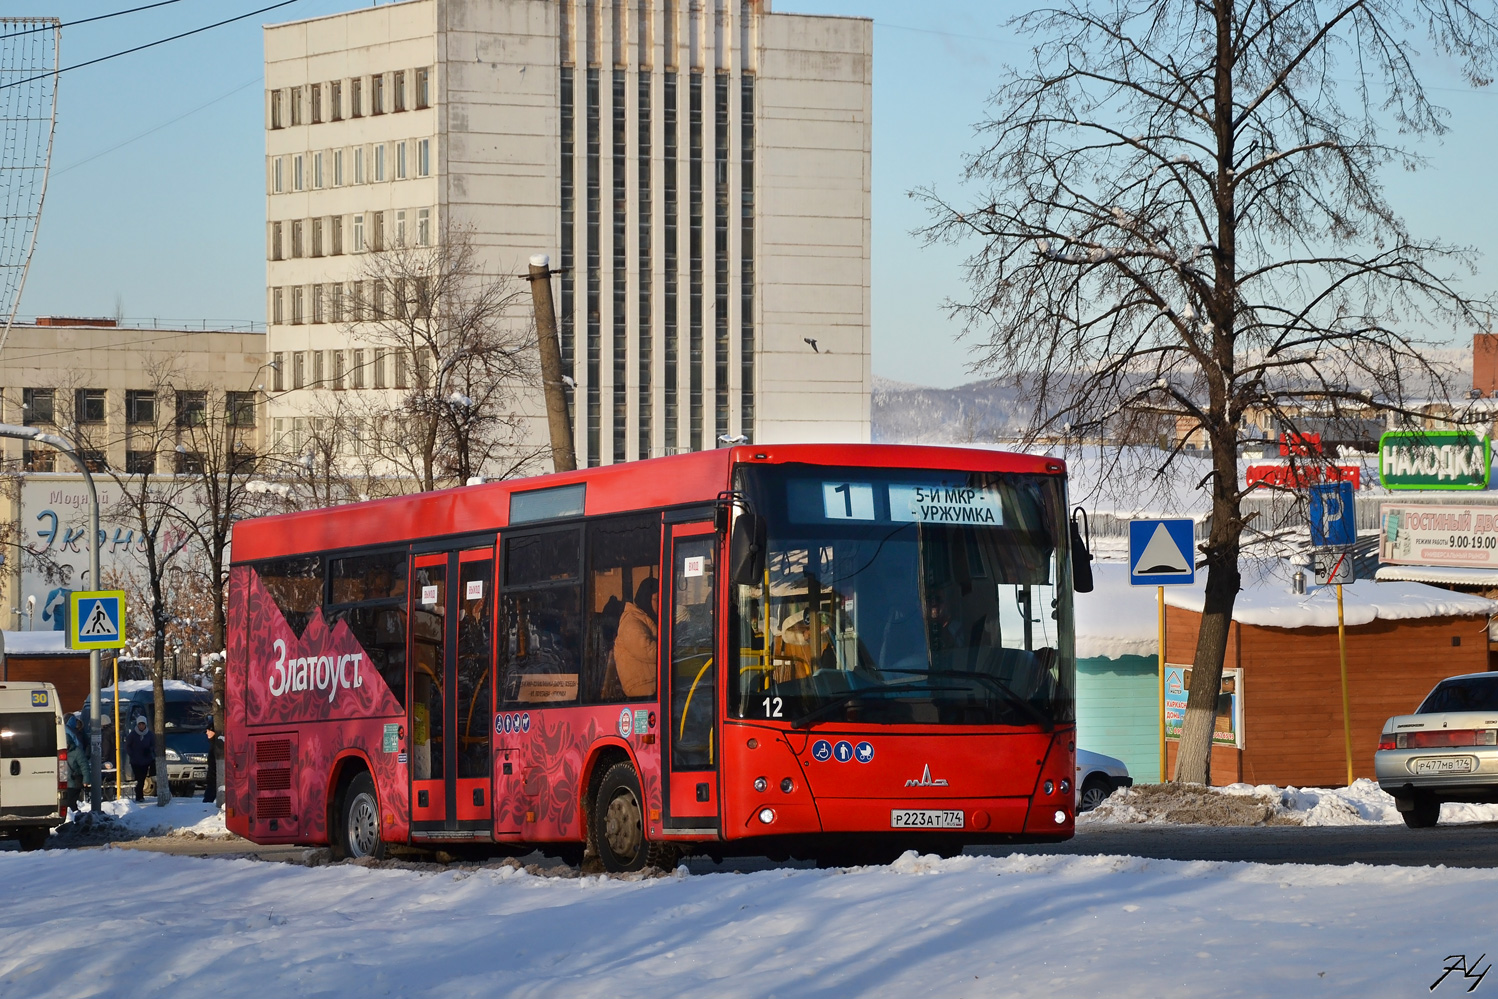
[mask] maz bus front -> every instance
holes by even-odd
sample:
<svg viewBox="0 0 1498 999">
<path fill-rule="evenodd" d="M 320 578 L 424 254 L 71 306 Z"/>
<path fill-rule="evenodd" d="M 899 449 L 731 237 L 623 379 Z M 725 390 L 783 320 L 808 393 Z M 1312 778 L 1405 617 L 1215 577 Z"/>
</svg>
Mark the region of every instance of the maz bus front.
<svg viewBox="0 0 1498 999">
<path fill-rule="evenodd" d="M 949 854 L 968 844 L 1070 837 L 1073 831 L 1073 569 L 1089 557 L 1068 524 L 1063 463 L 1051 458 L 959 449 L 850 445 L 740 447 L 248 521 L 236 526 L 230 604 L 228 784 L 230 829 L 258 842 L 330 843 L 341 856 L 381 856 L 394 845 L 527 844 L 578 860 L 586 844 L 609 871 L 667 864 L 684 852 L 797 856 L 830 863 L 885 860 L 908 848 Z"/>
</svg>

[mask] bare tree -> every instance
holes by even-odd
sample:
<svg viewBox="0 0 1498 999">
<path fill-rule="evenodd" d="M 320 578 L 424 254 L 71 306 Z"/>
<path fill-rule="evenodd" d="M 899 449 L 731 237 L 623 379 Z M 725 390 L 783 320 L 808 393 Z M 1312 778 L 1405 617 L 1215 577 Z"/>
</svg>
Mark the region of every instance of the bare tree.
<svg viewBox="0 0 1498 999">
<path fill-rule="evenodd" d="M 400 239 L 387 246 L 375 244 L 352 296 L 345 328 L 352 341 L 369 345 L 371 382 L 377 377 L 390 387 L 382 402 L 365 402 L 360 408 L 346 407 L 339 415 L 355 424 L 359 448 L 383 461 L 396 478 L 415 483 L 423 490 L 467 482 L 472 476 L 506 477 L 520 472 L 538 460 L 545 449 L 526 444 L 522 417 L 512 405 L 517 387 L 532 379 L 534 340 L 524 315 L 529 298 L 515 278 L 485 272 L 470 231 L 450 224 L 431 245 Z"/>
<path fill-rule="evenodd" d="M 1037 40 L 1030 67 L 1008 71 L 966 172 L 979 193 L 965 206 L 922 191 L 933 213 L 929 238 L 977 241 L 967 270 L 974 297 L 956 307 L 977 347 L 977 366 L 1029 380 L 1039 403 L 1031 429 L 1096 435 L 1130 412 L 1168 418 L 1200 429 L 1211 457 L 1209 534 L 1201 549 L 1207 568 L 1206 595 L 1175 779 L 1207 783 L 1215 703 L 1239 576 L 1242 517 L 1238 429 L 1246 411 L 1268 412 L 1293 433 L 1308 405 L 1326 413 L 1410 410 L 1411 393 L 1443 394 L 1444 384 L 1409 328 L 1483 324 L 1490 302 L 1462 293 L 1454 274 L 1471 268 L 1472 251 L 1413 234 L 1384 195 L 1382 171 L 1423 165 L 1412 143 L 1439 137 L 1447 126 L 1417 75 L 1416 37 L 1453 62 L 1474 86 L 1489 82 L 1498 32 L 1490 5 L 1388 0 L 1096 0 L 1069 0 L 1018 19 L 1011 26 Z"/>
</svg>

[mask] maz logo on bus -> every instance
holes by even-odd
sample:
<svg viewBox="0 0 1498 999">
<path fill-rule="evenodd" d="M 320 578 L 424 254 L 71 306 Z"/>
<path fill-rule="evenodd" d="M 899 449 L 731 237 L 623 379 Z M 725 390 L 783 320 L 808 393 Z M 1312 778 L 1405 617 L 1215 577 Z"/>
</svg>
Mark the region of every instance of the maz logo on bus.
<svg viewBox="0 0 1498 999">
<path fill-rule="evenodd" d="M 316 690 L 327 690 L 329 703 L 333 702 L 340 688 L 357 688 L 362 686 L 361 665 L 365 654 L 357 653 L 334 656 L 327 655 L 286 659 L 287 647 L 284 640 L 277 639 L 273 646 L 278 653 L 278 659 L 274 666 L 276 672 L 270 679 L 268 686 L 271 696 L 279 697 L 289 692 Z"/>
</svg>

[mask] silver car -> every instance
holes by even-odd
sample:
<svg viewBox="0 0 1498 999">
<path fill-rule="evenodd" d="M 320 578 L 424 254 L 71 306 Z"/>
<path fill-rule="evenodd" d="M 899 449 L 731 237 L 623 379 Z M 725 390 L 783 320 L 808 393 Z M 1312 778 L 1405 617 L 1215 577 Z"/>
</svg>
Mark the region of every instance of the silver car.
<svg viewBox="0 0 1498 999">
<path fill-rule="evenodd" d="M 1132 786 L 1133 782 L 1123 761 L 1110 756 L 1077 749 L 1075 778 L 1076 812 L 1081 813 L 1093 810 L 1110 796 L 1115 790 Z"/>
<path fill-rule="evenodd" d="M 1441 802 L 1498 802 L 1498 673 L 1476 673 L 1447 678 L 1436 685 L 1413 714 L 1391 717 L 1385 724 L 1375 756 L 1375 771 L 1380 787 L 1394 797 L 1397 807 L 1409 828 L 1433 827 L 1439 820 Z"/>
</svg>

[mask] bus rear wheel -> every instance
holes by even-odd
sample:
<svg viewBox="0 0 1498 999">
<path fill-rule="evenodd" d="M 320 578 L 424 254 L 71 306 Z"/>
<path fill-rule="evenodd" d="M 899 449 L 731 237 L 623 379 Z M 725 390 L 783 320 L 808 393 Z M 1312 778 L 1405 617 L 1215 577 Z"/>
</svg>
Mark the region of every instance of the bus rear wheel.
<svg viewBox="0 0 1498 999">
<path fill-rule="evenodd" d="M 618 762 L 609 768 L 599 782 L 589 814 L 589 841 L 605 870 L 612 873 L 639 871 L 648 866 L 670 869 L 678 855 L 673 847 L 647 840 L 644 827 L 644 810 L 638 777 L 630 763 Z"/>
<path fill-rule="evenodd" d="M 343 795 L 339 823 L 335 833 L 335 842 L 342 859 L 382 859 L 385 854 L 385 845 L 381 837 L 378 800 L 374 783 L 368 772 L 360 772 L 350 782 Z"/>
</svg>

